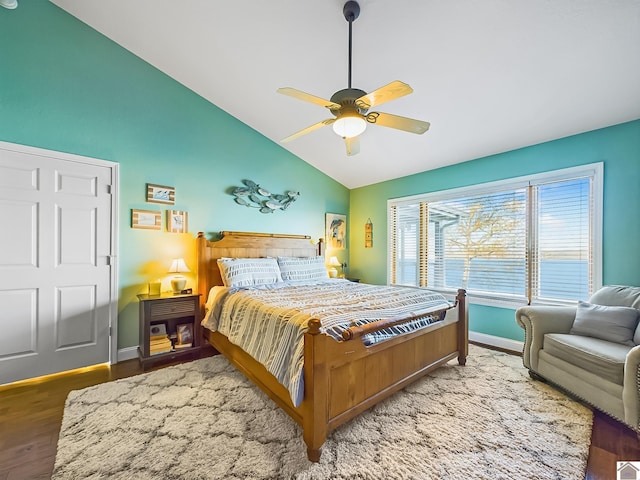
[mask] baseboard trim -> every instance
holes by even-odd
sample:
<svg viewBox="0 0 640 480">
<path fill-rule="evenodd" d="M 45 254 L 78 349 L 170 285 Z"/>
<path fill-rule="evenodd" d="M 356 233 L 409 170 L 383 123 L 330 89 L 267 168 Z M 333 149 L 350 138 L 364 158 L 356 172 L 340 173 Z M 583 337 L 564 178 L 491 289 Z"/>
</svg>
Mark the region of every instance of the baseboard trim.
<svg viewBox="0 0 640 480">
<path fill-rule="evenodd" d="M 118 350 L 117 355 L 117 360 L 113 363 L 119 363 L 119 362 L 133 359 L 138 358 L 138 346 L 134 346 L 130 347 L 123 348 Z"/>
<path fill-rule="evenodd" d="M 469 331 L 469 340 L 475 342 L 495 347 L 519 354 L 523 351 L 524 346 L 523 342 L 502 337 L 471 331 Z"/>
</svg>

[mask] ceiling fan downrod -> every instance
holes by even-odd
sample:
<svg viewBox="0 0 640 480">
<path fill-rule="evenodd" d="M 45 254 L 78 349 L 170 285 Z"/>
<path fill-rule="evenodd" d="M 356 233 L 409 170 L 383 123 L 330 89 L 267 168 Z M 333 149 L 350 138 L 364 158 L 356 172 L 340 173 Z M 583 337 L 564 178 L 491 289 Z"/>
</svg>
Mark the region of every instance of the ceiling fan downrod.
<svg viewBox="0 0 640 480">
<path fill-rule="evenodd" d="M 360 9 L 359 4 L 355 1 L 351 0 L 346 2 L 343 8 L 343 13 L 345 18 L 349 24 L 348 58 L 348 88 L 351 89 L 352 85 L 352 24 L 358 17 L 360 13 Z"/>
</svg>

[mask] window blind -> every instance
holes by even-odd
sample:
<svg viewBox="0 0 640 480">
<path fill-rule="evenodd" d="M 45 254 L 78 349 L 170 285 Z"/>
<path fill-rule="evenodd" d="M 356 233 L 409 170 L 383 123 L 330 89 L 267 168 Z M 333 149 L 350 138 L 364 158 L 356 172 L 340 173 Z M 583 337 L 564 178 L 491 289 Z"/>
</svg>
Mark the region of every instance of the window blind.
<svg viewBox="0 0 640 480">
<path fill-rule="evenodd" d="M 473 297 L 520 303 L 533 302 L 547 303 L 586 300 L 599 284 L 599 254 L 600 248 L 596 212 L 601 210 L 601 163 L 596 165 L 539 175 L 534 178 L 466 188 L 389 201 L 391 283 L 421 286 L 449 292 L 462 287 Z"/>
<path fill-rule="evenodd" d="M 420 226 L 419 215 L 420 208 L 419 204 L 410 204 L 408 205 L 398 205 L 394 207 L 393 214 L 393 218 L 391 222 L 394 239 L 393 241 L 394 245 L 392 261 L 392 283 L 403 285 L 419 285 L 418 275 L 419 267 L 418 261 L 419 245 L 419 230 Z"/>
<path fill-rule="evenodd" d="M 540 185 L 536 187 L 536 201 L 534 205 L 532 220 L 535 224 L 537 235 L 532 238 L 532 257 L 533 269 L 531 298 L 536 299 L 575 299 L 586 300 L 593 290 L 592 251 L 591 231 L 593 210 L 591 179 L 583 178 Z"/>
<path fill-rule="evenodd" d="M 434 237 L 433 246 L 428 250 L 432 253 L 429 261 L 440 264 L 434 270 L 428 283 L 433 287 L 448 288 L 464 288 L 471 292 L 489 296 L 496 294 L 525 298 L 526 280 L 526 189 L 513 190 L 458 198 L 456 199 L 429 203 L 429 225 Z"/>
</svg>

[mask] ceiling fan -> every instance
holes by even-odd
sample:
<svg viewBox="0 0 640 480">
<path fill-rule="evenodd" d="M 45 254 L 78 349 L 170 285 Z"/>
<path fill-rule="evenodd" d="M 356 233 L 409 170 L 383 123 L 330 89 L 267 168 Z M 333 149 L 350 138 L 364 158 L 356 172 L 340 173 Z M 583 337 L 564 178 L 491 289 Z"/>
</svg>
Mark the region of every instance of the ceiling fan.
<svg viewBox="0 0 640 480">
<path fill-rule="evenodd" d="M 354 155 L 359 153 L 359 135 L 364 132 L 368 123 L 379 125 L 422 135 L 430 126 L 429 122 L 422 121 L 381 112 L 374 112 L 368 111 L 373 107 L 412 93 L 413 89 L 407 84 L 397 80 L 377 89 L 370 93 L 351 87 L 352 33 L 352 23 L 359 17 L 360 7 L 356 1 L 351 0 L 344 3 L 343 14 L 349 25 L 348 88 L 336 92 L 327 100 L 290 87 L 279 88 L 276 92 L 328 108 L 335 117 L 318 122 L 283 139 L 282 142 L 288 142 L 325 126 L 332 125 L 335 132 L 345 140 L 348 155 Z"/>
</svg>

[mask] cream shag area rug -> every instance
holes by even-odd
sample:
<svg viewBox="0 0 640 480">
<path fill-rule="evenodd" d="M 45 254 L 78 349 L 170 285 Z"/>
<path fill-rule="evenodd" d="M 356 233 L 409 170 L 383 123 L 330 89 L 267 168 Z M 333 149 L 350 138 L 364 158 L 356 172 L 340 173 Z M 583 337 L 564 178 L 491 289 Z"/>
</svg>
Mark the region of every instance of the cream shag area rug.
<svg viewBox="0 0 640 480">
<path fill-rule="evenodd" d="M 268 398 L 220 355 L 72 392 L 66 402 L 53 479 L 297 479 L 573 479 L 584 478 L 592 421 L 591 411 L 544 384 L 530 379 L 519 357 L 471 346 L 467 366 L 461 367 L 453 361 L 396 394 L 329 434 L 319 464 L 308 462 L 300 428 Z"/>
</svg>

